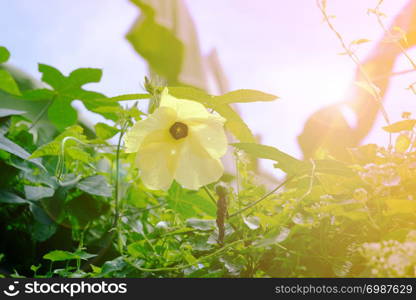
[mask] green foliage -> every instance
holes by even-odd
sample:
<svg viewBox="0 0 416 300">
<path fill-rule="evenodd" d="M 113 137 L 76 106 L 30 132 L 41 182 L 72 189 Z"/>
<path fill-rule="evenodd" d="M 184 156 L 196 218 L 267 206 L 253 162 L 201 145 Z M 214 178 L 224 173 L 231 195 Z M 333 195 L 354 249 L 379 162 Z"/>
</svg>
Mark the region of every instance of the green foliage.
<svg viewBox="0 0 416 300">
<path fill-rule="evenodd" d="M 134 48 L 149 64 L 150 68 L 168 80 L 172 84 L 177 84 L 179 81 L 179 75 L 182 67 L 184 56 L 184 45 L 175 35 L 172 31 L 157 22 L 154 8 L 146 3 L 146 1 L 135 0 L 131 1 L 140 8 L 142 14 L 140 19 L 135 23 L 126 36 Z M 167 49 L 166 45 L 170 45 Z"/>
<path fill-rule="evenodd" d="M 8 61 L 10 56 L 10 52 L 5 47 L 1 46 L 0 47 L 0 64 L 2 64 Z"/>
<path fill-rule="evenodd" d="M 234 143 L 237 172 L 197 191 L 189 191 L 175 182 L 167 192 L 150 190 L 143 185 L 133 154 L 124 153 L 122 143 L 112 144 L 107 140 L 122 136 L 128 127 L 147 115 L 135 105 L 122 107 L 118 101 L 156 98 L 163 87 L 147 86 L 149 93 L 129 94 L 107 98 L 102 94 L 85 90 L 82 85 L 101 80 L 101 71 L 97 69 L 78 69 L 65 76 L 52 66 L 39 65 L 43 80 L 51 89 L 26 89 L 19 98 L 43 106 L 46 99 L 49 119 L 60 131 L 45 137 L 42 127 L 27 119 L 23 110 L 0 108 L 0 221 L 3 239 L 0 248 L 2 268 L 25 276 L 48 277 L 338 277 L 394 276 L 414 277 L 415 249 L 416 180 L 415 121 L 409 118 L 385 127 L 396 143 L 386 148 L 371 144 L 349 150 L 349 161 L 339 161 L 324 155 L 318 159 L 301 161 L 273 147 L 258 144 L 246 124 L 230 104 L 275 100 L 275 96 L 252 90 L 238 90 L 217 97 L 191 87 L 169 87 L 169 92 L 178 98 L 197 101 L 227 119 L 226 127 L 240 142 Z M 268 159 L 276 162 L 276 166 L 287 175 L 271 189 L 261 184 L 261 175 L 252 168 L 253 159 Z M 80 99 L 89 109 L 113 120 L 115 124 L 96 123 L 93 131 L 78 123 L 70 102 Z M 0 60 L 7 60 L 8 54 L 0 47 Z M 17 254 L 19 263 L 10 267 Z"/>
</svg>

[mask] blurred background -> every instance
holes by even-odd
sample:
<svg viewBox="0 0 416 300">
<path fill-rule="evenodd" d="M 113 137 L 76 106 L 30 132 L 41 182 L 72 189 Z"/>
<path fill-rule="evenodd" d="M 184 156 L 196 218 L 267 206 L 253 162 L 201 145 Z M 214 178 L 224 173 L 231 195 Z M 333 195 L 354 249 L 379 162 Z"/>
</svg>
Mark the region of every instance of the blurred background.
<svg viewBox="0 0 416 300">
<path fill-rule="evenodd" d="M 236 0 L 131 1 L 125 0 L 44 0 L 40 1 L 24 0 L 11 1 L 3 0 L 0 4 L 2 15 L 0 19 L 0 44 L 8 48 L 12 54 L 10 63 L 38 79 L 37 63 L 50 64 L 67 74 L 78 67 L 92 67 L 104 69 L 102 81 L 89 87 L 110 96 L 143 91 L 143 79 L 148 73 L 148 64 L 125 37 L 141 13 L 137 2 L 160 4 L 165 14 L 159 21 L 164 25 L 172 28 L 191 50 L 189 54 L 195 59 L 187 64 L 204 75 L 181 77 L 182 82 L 205 88 L 215 94 L 221 92 L 243 88 L 255 89 L 277 95 L 281 98 L 275 102 L 238 105 L 240 114 L 263 144 L 274 146 L 298 158 L 303 156 L 296 137 L 302 132 L 306 119 L 319 109 L 344 100 L 349 97 L 357 68 L 348 56 L 338 54 L 343 51 L 338 40 L 323 21 L 322 15 L 314 0 L 264 0 L 258 1 Z M 357 55 L 364 60 L 384 34 L 374 15 L 368 14 L 367 9 L 376 7 L 378 0 L 349 1 L 345 0 L 328 0 L 328 13 L 337 17 L 331 20 L 347 42 L 363 38 L 371 41 L 357 46 Z M 402 111 L 416 111 L 415 96 L 405 88 L 415 81 L 415 73 L 409 73 L 392 77 L 385 98 L 385 107 L 392 121 L 399 121 Z M 381 9 L 388 15 L 382 19 L 388 26 L 409 0 L 386 0 Z M 386 124 L 379 114 L 374 127 L 364 141 L 387 145 L 388 135 L 380 128 Z M 399 56 L 394 65 L 394 72 L 409 70 L 411 66 L 404 57 Z M 90 120 L 99 120 L 97 116 L 84 110 Z M 273 162 L 264 161 L 262 167 L 270 170 Z M 72 104 L 83 111 L 82 103 Z M 210 73 L 215 75 L 218 82 L 214 83 Z M 189 82 L 201 76 L 201 81 Z M 411 48 L 408 55 L 416 54 Z"/>
</svg>

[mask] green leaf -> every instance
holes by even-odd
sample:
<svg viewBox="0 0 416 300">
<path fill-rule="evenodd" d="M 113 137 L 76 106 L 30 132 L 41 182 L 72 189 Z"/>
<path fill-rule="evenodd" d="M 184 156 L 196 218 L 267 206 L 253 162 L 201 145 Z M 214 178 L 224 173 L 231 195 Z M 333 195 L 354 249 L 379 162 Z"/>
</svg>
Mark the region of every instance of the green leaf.
<svg viewBox="0 0 416 300">
<path fill-rule="evenodd" d="M 104 123 L 97 123 L 95 126 L 95 130 L 97 137 L 101 139 L 106 140 L 111 138 L 119 132 L 119 129 L 115 128 L 117 127 L 110 126 Z"/>
<path fill-rule="evenodd" d="M 67 127 L 72 125 L 76 123 L 77 119 L 77 112 L 71 105 L 72 100 L 67 98 L 61 97 L 57 97 L 50 106 L 48 110 L 48 117 L 51 122 L 56 126 L 59 131 L 64 131 Z"/>
<path fill-rule="evenodd" d="M 241 142 L 254 143 L 257 141 L 249 128 L 234 109 L 222 97 L 228 95 L 230 103 L 245 94 L 246 98 L 239 98 L 247 101 L 239 101 L 241 102 L 248 102 L 248 100 L 254 100 L 252 92 L 240 92 L 243 91 L 253 91 L 251 90 L 239 90 L 220 96 L 211 96 L 202 90 L 190 87 L 168 87 L 169 93 L 175 97 L 181 99 L 186 99 L 195 101 L 204 104 L 205 106 L 214 110 L 226 119 L 225 127 Z M 263 94 L 262 99 L 275 99 L 275 96 L 274 96 L 257 92 Z M 256 95 L 260 96 L 256 91 Z M 226 102 L 224 104 L 222 100 Z"/>
<path fill-rule="evenodd" d="M 77 251 L 73 254 L 76 255 L 80 259 L 84 260 L 88 260 L 89 259 L 98 256 L 95 254 L 88 253 L 84 251 Z"/>
<path fill-rule="evenodd" d="M 72 137 L 77 139 L 85 143 L 87 139 L 83 132 L 84 131 L 82 127 L 78 125 L 75 125 L 68 128 L 62 133 L 55 138 L 52 142 L 45 144 L 40 147 L 32 153 L 31 158 L 35 158 L 45 156 L 56 156 L 61 154 L 61 144 L 64 138 L 68 137 Z M 76 146 L 79 144 L 73 140 L 67 140 L 65 144 L 65 150 L 68 147 Z"/>
<path fill-rule="evenodd" d="M 55 191 L 52 188 L 39 186 L 33 186 L 25 185 L 24 188 L 25 194 L 27 199 L 30 200 L 39 200 L 44 198 L 48 198 L 53 196 Z"/>
<path fill-rule="evenodd" d="M 131 28 L 126 37 L 135 49 L 148 63 L 151 69 L 163 77 L 167 79 L 169 83 L 177 83 L 179 80 L 179 75 L 181 71 L 184 58 L 184 46 L 181 40 L 178 39 L 173 32 L 166 27 L 159 24 L 158 23 L 155 17 L 155 10 L 144 1 L 136 0 L 135 4 L 139 6 L 142 14 L 135 24 Z"/>
<path fill-rule="evenodd" d="M 43 256 L 43 259 L 49 260 L 53 262 L 61 261 L 65 261 L 70 260 L 77 259 L 80 257 L 75 254 L 67 251 L 59 250 L 55 250 L 48 253 Z"/>
<path fill-rule="evenodd" d="M 2 64 L 8 61 L 10 57 L 10 53 L 7 48 L 6 48 L 2 46 L 0 46 L 0 64 Z"/>
<path fill-rule="evenodd" d="M 231 144 L 238 149 L 242 150 L 251 155 L 258 158 L 269 159 L 277 162 L 278 163 L 276 167 L 280 169 L 288 174 L 296 174 L 300 172 L 300 168 L 304 168 L 304 162 L 301 161 L 273 147 L 269 146 L 262 145 L 254 143 L 235 143 Z"/>
<path fill-rule="evenodd" d="M 44 166 L 41 164 L 40 160 L 31 158 L 29 153 L 21 147 L 13 142 L 2 135 L 0 135 L 0 150 L 3 150 L 19 157 L 25 160 L 27 160 L 35 164 L 44 170 L 45 170 Z"/>
<path fill-rule="evenodd" d="M 21 94 L 17 84 L 13 77 L 8 71 L 4 69 L 0 69 L 0 90 L 2 90 L 10 94 L 16 95 L 20 95 Z"/>
<path fill-rule="evenodd" d="M 169 190 L 168 192 L 169 196 L 167 200 L 168 205 L 171 209 L 175 211 L 184 219 L 194 217 L 199 214 L 215 217 L 216 213 L 216 205 L 209 199 L 204 197 L 197 192 L 191 191 L 186 190 L 181 187 L 175 182 Z"/>
<path fill-rule="evenodd" d="M 54 91 L 47 89 L 36 89 L 32 90 L 24 90 L 20 98 L 27 100 L 34 100 L 32 101 L 41 100 L 48 100 L 53 98 L 56 94 Z"/>
<path fill-rule="evenodd" d="M 225 127 L 241 142 L 246 143 L 255 143 L 256 141 L 254 136 L 249 128 L 246 124 L 237 113 L 228 105 L 225 104 L 221 105 L 216 105 L 212 108 L 217 111 L 220 115 L 226 119 Z"/>
<path fill-rule="evenodd" d="M 53 67 L 48 65 L 42 64 L 38 64 L 38 69 L 42 74 L 41 80 L 49 85 L 56 90 L 58 90 L 63 89 L 66 85 L 66 79 L 65 77 L 60 71 Z"/>
<path fill-rule="evenodd" d="M 85 84 L 93 82 L 99 82 L 101 79 L 102 75 L 102 71 L 101 69 L 91 68 L 80 68 L 71 72 L 68 78 L 74 86 L 79 87 L 80 87 Z"/>
<path fill-rule="evenodd" d="M 207 107 L 211 107 L 214 96 L 212 96 L 208 94 L 203 90 L 191 87 L 168 87 L 168 92 L 173 96 L 179 99 L 183 99 L 192 100 L 203 104 L 207 106 Z"/>
<path fill-rule="evenodd" d="M 212 230 L 216 228 L 216 221 L 214 220 L 199 219 L 193 218 L 191 218 L 186 220 L 186 225 L 192 228 L 203 231 L 208 231 Z"/>
<path fill-rule="evenodd" d="M 3 108 L 5 109 L 0 109 L 0 118 L 13 115 L 21 115 L 26 113 L 26 111 L 17 110 L 13 109 L 9 109 Z"/>
<path fill-rule="evenodd" d="M 215 102 L 218 102 L 222 104 L 241 103 L 255 102 L 262 101 L 272 101 L 278 98 L 278 97 L 273 95 L 254 90 L 246 89 L 239 89 L 241 90 L 236 90 L 217 97 L 215 97 Z"/>
<path fill-rule="evenodd" d="M 0 203 L 19 204 L 25 204 L 29 202 L 27 200 L 20 197 L 13 193 L 7 191 L 1 190 L 0 191 Z"/>
<path fill-rule="evenodd" d="M 100 175 L 96 175 L 94 176 L 88 177 L 80 181 L 76 186 L 79 189 L 89 194 L 105 197 L 111 197 L 112 195 L 112 187 L 108 184 L 107 180 L 104 176 Z"/>
<path fill-rule="evenodd" d="M 416 124 L 416 120 L 414 119 L 411 119 L 407 120 L 403 120 L 384 127 L 382 128 L 386 131 L 392 133 L 397 133 L 403 131 L 409 131 L 413 130 L 413 129 Z"/>
<path fill-rule="evenodd" d="M 283 227 L 275 230 L 274 230 L 266 235 L 264 239 L 259 240 L 254 243 L 256 247 L 265 247 L 274 245 L 282 242 L 285 241 L 288 237 L 290 233 L 290 229 L 285 227 Z"/>
</svg>

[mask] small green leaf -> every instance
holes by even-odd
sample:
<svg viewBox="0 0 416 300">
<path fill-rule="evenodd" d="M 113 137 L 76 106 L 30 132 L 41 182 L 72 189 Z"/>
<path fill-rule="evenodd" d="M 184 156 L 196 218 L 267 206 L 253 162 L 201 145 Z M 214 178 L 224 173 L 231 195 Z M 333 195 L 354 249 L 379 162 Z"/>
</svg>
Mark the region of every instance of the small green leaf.
<svg viewBox="0 0 416 300">
<path fill-rule="evenodd" d="M 53 196 L 55 191 L 52 188 L 39 186 L 33 186 L 25 185 L 24 188 L 25 194 L 27 199 L 30 200 L 39 200 L 44 198 L 48 198 Z"/>
<path fill-rule="evenodd" d="M 43 256 L 43 259 L 49 260 L 53 262 L 60 261 L 65 261 L 69 260 L 78 259 L 79 257 L 73 253 L 67 251 L 59 250 L 55 250 L 48 253 Z"/>
<path fill-rule="evenodd" d="M 215 102 L 218 103 L 224 104 L 239 103 L 243 103 L 263 101 L 272 101 L 278 98 L 278 97 L 273 95 L 254 90 L 246 89 L 239 89 L 241 90 L 236 90 L 225 94 L 220 96 L 215 97 Z"/>
<path fill-rule="evenodd" d="M 97 123 L 95 126 L 95 131 L 97 136 L 101 139 L 106 140 L 111 138 L 119 132 L 119 129 L 115 128 L 117 127 L 110 126 L 104 123 Z"/>
<path fill-rule="evenodd" d="M 406 120 L 403 120 L 384 127 L 382 128 L 386 131 L 392 133 L 397 133 L 403 131 L 409 131 L 413 130 L 413 129 L 416 124 L 416 120 L 414 119 L 410 119 Z"/>
<path fill-rule="evenodd" d="M 107 180 L 104 176 L 100 175 L 96 175 L 94 176 L 88 177 L 80 181 L 76 186 L 79 189 L 89 194 L 105 197 L 111 197 L 112 195 L 112 187 L 108 184 Z"/>
<path fill-rule="evenodd" d="M 4 69 L 0 69 L 0 90 L 2 90 L 10 94 L 16 95 L 20 95 L 20 91 L 18 86 L 12 75 L 6 70 Z"/>
<path fill-rule="evenodd" d="M 2 46 L 0 46 L 0 64 L 4 63 L 8 61 L 10 57 L 10 53 L 7 48 L 6 48 Z"/>
</svg>

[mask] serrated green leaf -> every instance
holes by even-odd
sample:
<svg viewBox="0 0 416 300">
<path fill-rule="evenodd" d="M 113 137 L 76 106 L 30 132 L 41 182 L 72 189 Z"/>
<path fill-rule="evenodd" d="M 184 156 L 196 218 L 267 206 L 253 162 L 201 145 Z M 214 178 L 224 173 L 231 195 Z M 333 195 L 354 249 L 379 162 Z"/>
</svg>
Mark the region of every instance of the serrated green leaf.
<svg viewBox="0 0 416 300">
<path fill-rule="evenodd" d="M 0 64 L 2 64 L 8 61 L 10 57 L 10 53 L 7 48 L 6 48 L 2 46 L 0 46 Z"/>
<path fill-rule="evenodd" d="M 119 129 L 116 128 L 112 126 L 100 122 L 95 125 L 95 130 L 97 137 L 101 139 L 106 140 L 111 138 L 119 132 Z"/>
<path fill-rule="evenodd" d="M 20 95 L 20 91 L 18 86 L 12 75 L 6 70 L 4 69 L 0 69 L 0 90 L 2 90 L 10 94 L 16 95 Z"/>
</svg>

